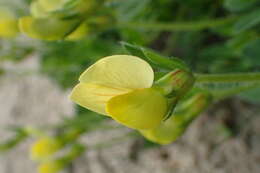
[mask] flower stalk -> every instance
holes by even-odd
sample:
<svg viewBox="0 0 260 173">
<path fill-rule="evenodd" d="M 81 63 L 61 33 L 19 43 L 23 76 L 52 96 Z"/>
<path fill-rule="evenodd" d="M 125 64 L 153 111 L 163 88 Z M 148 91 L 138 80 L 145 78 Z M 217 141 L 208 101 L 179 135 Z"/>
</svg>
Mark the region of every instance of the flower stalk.
<svg viewBox="0 0 260 173">
<path fill-rule="evenodd" d="M 235 82 L 260 82 L 260 72 L 256 72 L 254 73 L 246 73 L 228 74 L 195 74 L 196 80 L 196 82 L 202 83 L 211 82 L 230 82 L 228 83 Z"/>
<path fill-rule="evenodd" d="M 139 23 L 135 22 L 123 23 L 119 23 L 118 26 L 123 27 L 137 28 L 141 29 L 157 31 L 194 31 L 221 26 L 227 24 L 236 20 L 236 17 L 231 17 L 227 18 L 222 18 L 216 19 L 204 20 L 193 22 L 195 21 L 189 22 L 183 22 L 169 23 L 153 22 L 155 23 L 149 22 L 151 23 L 147 22 Z"/>
</svg>

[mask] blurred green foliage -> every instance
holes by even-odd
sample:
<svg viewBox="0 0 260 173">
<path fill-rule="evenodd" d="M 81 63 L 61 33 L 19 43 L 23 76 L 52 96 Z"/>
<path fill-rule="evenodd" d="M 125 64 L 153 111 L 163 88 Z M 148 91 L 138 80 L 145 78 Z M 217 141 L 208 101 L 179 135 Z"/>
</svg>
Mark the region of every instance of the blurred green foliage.
<svg viewBox="0 0 260 173">
<path fill-rule="evenodd" d="M 132 21 L 141 23 L 158 22 L 172 23 L 179 22 L 194 22 L 209 19 L 213 21 L 219 18 L 223 18 L 234 17 L 236 20 L 218 27 L 192 31 L 152 31 L 147 29 L 128 27 L 113 28 L 95 36 L 91 36 L 82 41 L 76 42 L 66 42 L 46 43 L 45 48 L 42 52 L 42 57 L 43 71 L 49 74 L 53 77 L 64 87 L 69 87 L 76 82 L 75 78 L 89 65 L 101 57 L 108 55 L 119 53 L 124 53 L 117 43 L 121 40 L 149 47 L 163 53 L 168 56 L 179 57 L 188 64 L 195 72 L 212 73 L 241 72 L 260 71 L 260 54 L 259 50 L 260 44 L 260 15 L 258 5 L 260 5 L 260 1 L 256 0 L 226 0 L 222 1 L 202 0 L 188 0 L 184 1 L 178 0 L 145 0 L 141 2 L 136 0 L 128 0 L 123 2 L 115 1 L 110 6 L 115 9 L 115 14 L 118 21 L 123 23 Z"/>
</svg>

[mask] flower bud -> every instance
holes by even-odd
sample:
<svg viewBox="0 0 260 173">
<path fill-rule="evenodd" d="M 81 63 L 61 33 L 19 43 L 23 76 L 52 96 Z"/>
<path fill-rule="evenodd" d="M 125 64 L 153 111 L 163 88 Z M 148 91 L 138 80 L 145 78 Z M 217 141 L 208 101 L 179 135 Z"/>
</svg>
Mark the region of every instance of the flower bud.
<svg viewBox="0 0 260 173">
<path fill-rule="evenodd" d="M 31 149 L 31 158 L 34 160 L 43 160 L 50 157 L 52 155 L 56 152 L 63 147 L 63 143 L 59 140 L 54 138 L 48 137 L 45 137 L 41 138 L 33 144 L 32 148 Z"/>
<path fill-rule="evenodd" d="M 65 166 L 63 161 L 61 160 L 55 160 L 53 161 L 49 161 L 41 163 L 38 168 L 38 172 L 41 173 L 57 173 L 61 171 L 64 167 Z"/>
<path fill-rule="evenodd" d="M 185 131 L 193 120 L 204 110 L 205 110 L 211 101 L 211 97 L 208 93 L 204 93 L 200 92 L 200 93 L 193 94 L 193 95 L 187 98 L 182 102 L 178 105 L 174 113 L 169 119 L 164 122 L 161 123 L 161 125 L 151 130 L 144 130 L 140 131 L 144 137 L 145 136 L 148 139 L 154 142 L 162 144 L 168 144 L 178 139 Z"/>
<path fill-rule="evenodd" d="M 66 167 L 74 160 L 82 154 L 84 153 L 85 149 L 84 145 L 78 144 L 77 143 L 73 145 L 69 152 L 64 155 L 64 156 L 54 159 L 47 160 L 42 162 L 39 166 L 38 169 L 39 173 L 57 173 L 59 172 Z"/>
<path fill-rule="evenodd" d="M 167 74 L 161 78 L 157 81 L 155 83 L 153 87 L 158 88 L 163 94 L 169 98 L 176 97 L 180 98 L 181 97 L 185 94 L 192 88 L 195 81 L 195 79 L 192 74 L 193 73 L 184 70 L 178 69 L 175 70 Z"/>
</svg>

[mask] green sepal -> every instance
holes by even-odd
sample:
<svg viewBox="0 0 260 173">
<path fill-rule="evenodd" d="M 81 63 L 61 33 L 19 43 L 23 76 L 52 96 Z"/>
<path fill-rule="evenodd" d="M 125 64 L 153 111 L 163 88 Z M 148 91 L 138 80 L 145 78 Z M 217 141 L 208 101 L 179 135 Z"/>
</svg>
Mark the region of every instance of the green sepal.
<svg viewBox="0 0 260 173">
<path fill-rule="evenodd" d="M 174 58 L 169 58 L 161 55 L 152 50 L 139 46 L 135 45 L 125 42 L 121 42 L 122 46 L 132 55 L 139 57 L 145 60 L 151 64 L 152 66 L 161 68 L 165 70 L 170 71 L 176 69 L 176 68 L 181 69 L 188 71 L 189 71 L 189 69 L 187 65 L 181 60 L 177 58 L 173 57 Z"/>
</svg>

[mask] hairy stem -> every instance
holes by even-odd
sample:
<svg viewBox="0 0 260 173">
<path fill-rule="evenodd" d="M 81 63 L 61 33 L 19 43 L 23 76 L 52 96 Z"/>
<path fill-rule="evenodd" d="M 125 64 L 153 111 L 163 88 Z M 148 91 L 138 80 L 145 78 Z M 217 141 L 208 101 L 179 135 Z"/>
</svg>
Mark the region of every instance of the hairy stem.
<svg viewBox="0 0 260 173">
<path fill-rule="evenodd" d="M 237 18 L 235 17 L 230 17 L 228 18 L 221 18 L 206 20 L 199 21 L 181 22 L 170 23 L 154 22 L 136 22 L 120 23 L 119 21 L 119 27 L 123 27 L 136 28 L 149 30 L 162 31 L 194 31 L 203 29 L 212 28 L 219 26 L 224 25 L 233 21 Z"/>
<path fill-rule="evenodd" d="M 233 89 L 222 91 L 214 92 L 213 95 L 215 100 L 219 100 L 235 95 L 240 93 L 246 91 L 260 87 L 260 83 L 253 83 L 243 86 L 238 87 Z"/>
<path fill-rule="evenodd" d="M 256 72 L 258 73 L 245 73 L 227 74 L 195 74 L 196 80 L 196 82 L 200 83 L 215 82 L 231 83 L 238 82 L 260 82 L 260 72 Z"/>
</svg>

